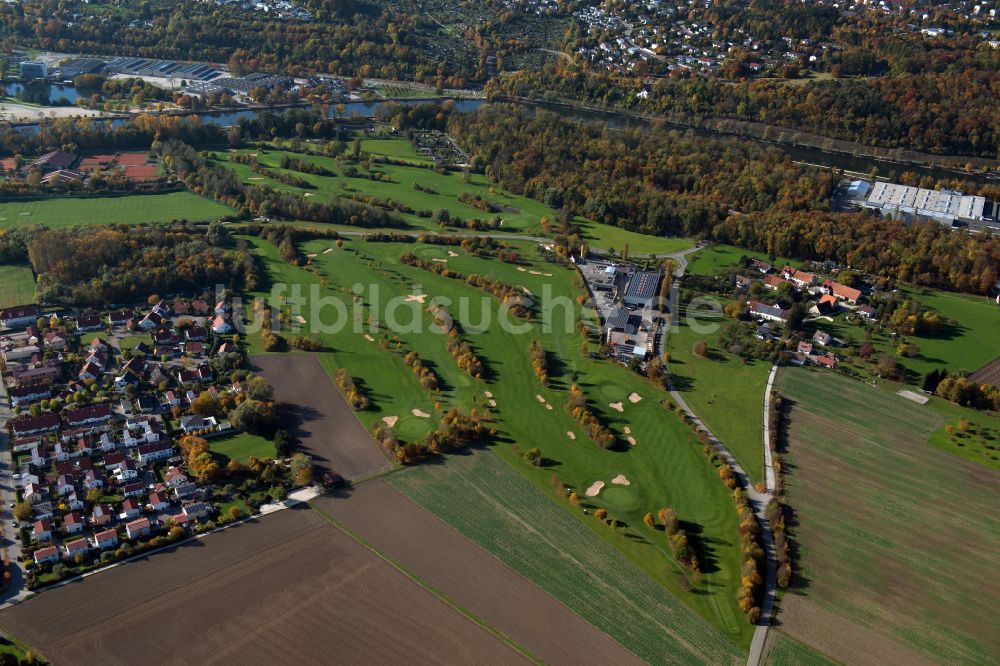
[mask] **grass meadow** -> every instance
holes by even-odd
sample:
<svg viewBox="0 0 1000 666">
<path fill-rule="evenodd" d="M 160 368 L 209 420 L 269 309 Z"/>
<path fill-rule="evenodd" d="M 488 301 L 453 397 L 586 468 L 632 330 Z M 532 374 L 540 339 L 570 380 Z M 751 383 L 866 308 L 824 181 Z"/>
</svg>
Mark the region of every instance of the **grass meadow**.
<svg viewBox="0 0 1000 666">
<path fill-rule="evenodd" d="M 143 224 L 185 219 L 189 221 L 211 221 L 233 214 L 232 209 L 209 199 L 190 192 L 183 191 L 163 194 L 140 194 L 109 197 L 75 197 L 71 196 L 9 201 L 0 203 L 0 228 L 30 225 L 45 225 L 52 228 L 62 228 L 79 225 L 120 223 L 131 224 Z"/>
<path fill-rule="evenodd" d="M 25 265 L 0 265 L 0 308 L 6 308 L 30 303 L 34 301 L 35 282 L 33 273 L 30 267 Z"/>
<path fill-rule="evenodd" d="M 230 460 L 234 459 L 244 463 L 252 456 L 265 460 L 275 457 L 275 448 L 273 442 L 263 437 L 243 432 L 209 440 L 211 452 L 220 458 L 223 466 Z"/>
</svg>

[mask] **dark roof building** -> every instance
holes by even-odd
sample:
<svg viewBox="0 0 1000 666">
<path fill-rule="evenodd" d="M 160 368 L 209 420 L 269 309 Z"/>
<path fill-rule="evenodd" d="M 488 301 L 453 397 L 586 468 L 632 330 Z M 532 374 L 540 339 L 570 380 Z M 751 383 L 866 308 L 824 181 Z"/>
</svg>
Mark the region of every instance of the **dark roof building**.
<svg viewBox="0 0 1000 666">
<path fill-rule="evenodd" d="M 625 293 L 623 300 L 627 305 L 636 306 L 647 306 L 657 297 L 661 279 L 663 276 L 660 271 L 636 271 L 632 276 Z"/>
</svg>

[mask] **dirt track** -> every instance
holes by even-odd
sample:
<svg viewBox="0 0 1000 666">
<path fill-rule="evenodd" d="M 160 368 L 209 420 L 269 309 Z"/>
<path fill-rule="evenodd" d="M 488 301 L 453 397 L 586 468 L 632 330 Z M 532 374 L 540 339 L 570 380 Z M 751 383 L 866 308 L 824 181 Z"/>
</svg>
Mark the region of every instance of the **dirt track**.
<svg viewBox="0 0 1000 666">
<path fill-rule="evenodd" d="M 284 426 L 299 442 L 302 448 L 313 457 L 317 467 L 337 473 L 348 479 L 357 479 L 390 468 L 389 462 L 342 396 L 316 357 L 309 355 L 263 355 L 251 357 L 251 363 L 273 386 Z"/>
<path fill-rule="evenodd" d="M 215 663 L 241 664 L 416 663 L 524 663 L 524 656 L 424 589 L 323 519 L 315 510 L 303 509 L 283 511 L 204 539 L 42 594 L 34 599 L 0 613 L 0 626 L 31 645 L 54 664 Z"/>
<path fill-rule="evenodd" d="M 489 625 L 497 628 L 535 656 L 548 663 L 601 664 L 642 664 L 639 659 L 549 594 L 524 578 L 455 530 L 381 480 L 364 484 L 342 497 L 318 498 L 313 504 L 431 586 L 453 599 Z"/>
</svg>

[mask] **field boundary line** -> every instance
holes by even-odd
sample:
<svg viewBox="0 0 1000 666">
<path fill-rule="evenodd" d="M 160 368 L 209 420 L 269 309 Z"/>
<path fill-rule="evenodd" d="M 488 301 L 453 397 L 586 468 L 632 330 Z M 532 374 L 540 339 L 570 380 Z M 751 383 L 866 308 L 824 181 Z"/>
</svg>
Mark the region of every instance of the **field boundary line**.
<svg viewBox="0 0 1000 666">
<path fill-rule="evenodd" d="M 770 441 L 770 424 L 769 417 L 771 396 L 773 388 L 773 384 L 777 374 L 778 367 L 777 363 L 772 365 L 765 390 L 763 405 L 763 440 L 765 467 L 766 488 L 769 493 L 774 493 L 776 489 L 776 478 L 769 441 Z"/>
<path fill-rule="evenodd" d="M 460 614 L 504 643 L 519 654 L 535 664 L 544 664 L 544 662 L 499 629 L 481 619 L 471 611 L 421 579 L 417 575 L 389 556 L 379 550 L 372 544 L 342 524 L 334 517 L 313 504 L 307 505 L 346 535 L 357 543 L 377 556 L 407 578 Z"/>
</svg>

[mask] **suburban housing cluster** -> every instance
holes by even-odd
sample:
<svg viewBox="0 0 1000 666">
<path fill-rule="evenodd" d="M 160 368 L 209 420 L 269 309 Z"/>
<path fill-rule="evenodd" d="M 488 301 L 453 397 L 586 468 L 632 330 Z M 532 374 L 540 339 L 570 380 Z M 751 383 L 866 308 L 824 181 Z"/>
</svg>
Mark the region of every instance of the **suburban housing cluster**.
<svg viewBox="0 0 1000 666">
<path fill-rule="evenodd" d="M 122 177 L 127 180 L 136 183 L 146 182 L 159 180 L 155 160 L 151 159 L 147 152 L 125 152 L 82 156 L 62 150 L 55 150 L 40 156 L 30 162 L 20 163 L 14 158 L 5 158 L 0 161 L 0 170 L 6 173 L 28 177 L 34 173 L 38 174 L 39 183 L 52 186 L 82 184 L 93 174 L 100 173 Z"/>
<path fill-rule="evenodd" d="M 3 381 L 15 416 L 7 422 L 16 469 L 14 476 L 18 504 L 31 510 L 14 526 L 20 530 L 30 573 L 62 560 L 83 564 L 126 541 L 139 543 L 176 527 L 186 529 L 218 513 L 207 487 L 186 469 L 175 439 L 188 434 L 211 437 L 231 431 L 229 423 L 188 411 L 202 393 L 237 396 L 243 388 L 220 371 L 235 367 L 240 352 L 231 333 L 233 310 L 225 299 L 212 306 L 203 299 L 160 301 L 143 313 L 129 307 L 105 312 L 80 312 L 65 318 L 44 315 L 39 305 L 28 305 L 0 311 L 0 357 L 3 361 Z"/>
</svg>

